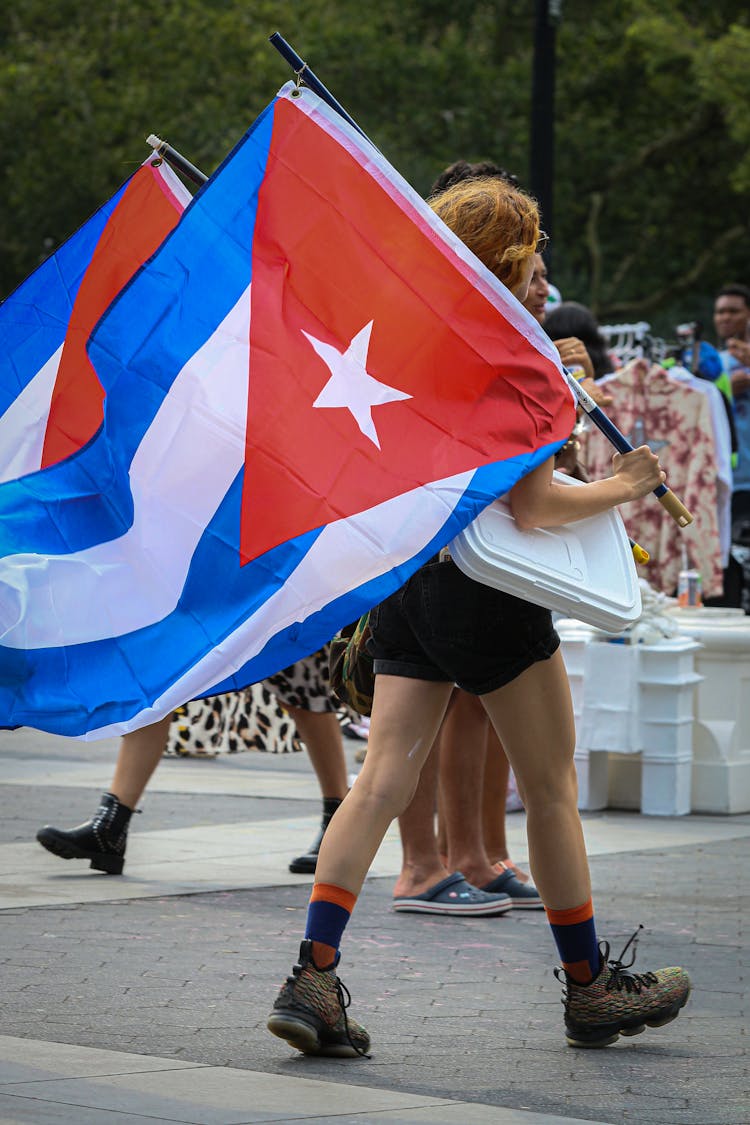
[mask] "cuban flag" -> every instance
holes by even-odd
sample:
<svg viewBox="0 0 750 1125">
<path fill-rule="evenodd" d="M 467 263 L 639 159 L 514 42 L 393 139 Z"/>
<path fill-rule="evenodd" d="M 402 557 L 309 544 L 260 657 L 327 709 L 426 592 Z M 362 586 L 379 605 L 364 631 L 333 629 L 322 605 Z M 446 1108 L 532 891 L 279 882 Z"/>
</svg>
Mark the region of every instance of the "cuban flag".
<svg viewBox="0 0 750 1125">
<path fill-rule="evenodd" d="M 55 480 L 57 500 L 40 491 L 16 506 L 0 503 L 0 720 L 91 739 L 124 732 L 154 721 L 188 699 L 257 681 L 319 648 L 339 628 L 390 593 L 495 498 L 561 447 L 574 425 L 574 406 L 555 349 L 536 323 L 373 148 L 312 93 L 289 85 L 278 95 L 190 204 L 176 228 L 105 313 L 89 340 L 88 355 L 105 393 L 103 427 L 79 454 L 37 476 Z"/>
<path fill-rule="evenodd" d="M 103 391 L 85 350 L 91 331 L 119 291 L 172 230 L 192 195 L 169 167 L 153 155 L 119 188 L 115 195 L 0 305 L 0 484 L 47 467 L 78 451 L 93 435 L 102 423 Z"/>
</svg>

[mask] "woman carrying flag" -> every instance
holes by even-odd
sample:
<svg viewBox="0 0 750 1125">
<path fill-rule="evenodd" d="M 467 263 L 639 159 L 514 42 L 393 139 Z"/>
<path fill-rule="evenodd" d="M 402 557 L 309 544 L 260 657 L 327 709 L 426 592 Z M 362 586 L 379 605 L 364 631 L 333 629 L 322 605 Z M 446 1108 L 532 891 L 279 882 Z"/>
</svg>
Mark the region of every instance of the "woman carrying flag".
<svg viewBox="0 0 750 1125">
<path fill-rule="evenodd" d="M 336 974 L 341 938 L 369 868 L 392 820 L 408 805 L 455 685 L 480 697 L 510 760 L 526 810 L 531 869 L 544 904 L 562 967 L 557 971 L 564 985 L 565 1029 L 569 1045 L 598 1047 L 672 1020 L 689 998 L 690 980 L 680 967 L 634 974 L 597 939 L 585 845 L 577 804 L 574 721 L 568 681 L 549 611 L 468 579 L 443 550 L 370 614 L 376 683 L 367 756 L 358 780 L 339 808 L 321 846 L 299 961 L 278 994 L 267 1024 L 271 1032 L 306 1054 L 357 1055 L 369 1051 L 369 1033 L 346 1014 L 343 987 Z M 541 235 L 536 203 L 518 189 L 496 178 L 457 183 L 432 199 L 432 208 L 520 302 L 525 300 Z M 646 446 L 613 458 L 613 477 L 570 489 L 554 482 L 552 458 L 519 481 L 509 494 L 513 515 L 522 528 L 553 526 L 593 516 L 648 493 L 665 481 L 656 456 Z"/>
</svg>

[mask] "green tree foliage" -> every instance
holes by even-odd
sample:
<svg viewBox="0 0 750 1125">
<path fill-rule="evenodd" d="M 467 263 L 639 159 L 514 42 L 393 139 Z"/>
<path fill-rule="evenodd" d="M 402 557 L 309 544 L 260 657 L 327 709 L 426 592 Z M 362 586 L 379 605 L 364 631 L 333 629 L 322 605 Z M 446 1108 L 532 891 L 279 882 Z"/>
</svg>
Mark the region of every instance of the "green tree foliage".
<svg viewBox="0 0 750 1125">
<path fill-rule="evenodd" d="M 750 73 L 747 63 L 747 29 L 731 22 L 739 10 L 735 3 L 681 3 L 674 0 L 633 0 L 624 4 L 577 4 L 570 0 L 559 42 L 560 74 L 558 105 L 558 192 L 563 250 L 559 279 L 565 292 L 576 292 L 605 319 L 686 319 L 707 310 L 707 297 L 726 280 L 747 278 L 748 208 L 747 113 Z"/>
<path fill-rule="evenodd" d="M 357 0 L 86 0 L 19 0 L 0 14 L 0 191 L 0 293 L 6 293 L 105 200 L 148 153 L 143 140 L 152 131 L 166 138 L 208 173 L 212 171 L 290 73 L 266 39 L 279 28 L 416 189 L 424 194 L 441 168 L 457 158 L 493 158 L 527 179 L 534 8 L 532 0 L 383 0 L 372 6 Z M 565 295 L 591 304 L 603 320 L 647 318 L 658 324 L 699 315 L 714 288 L 730 278 L 747 281 L 750 117 L 750 33 L 747 16 L 738 3 L 671 0 L 564 0 L 558 36 L 556 181 L 554 275 Z"/>
</svg>

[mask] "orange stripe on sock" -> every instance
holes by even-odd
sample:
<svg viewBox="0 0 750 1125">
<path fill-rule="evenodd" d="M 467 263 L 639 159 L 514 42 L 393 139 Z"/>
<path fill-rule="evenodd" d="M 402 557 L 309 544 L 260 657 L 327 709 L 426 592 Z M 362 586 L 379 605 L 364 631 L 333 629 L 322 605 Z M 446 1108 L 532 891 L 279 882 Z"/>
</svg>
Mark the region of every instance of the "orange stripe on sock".
<svg viewBox="0 0 750 1125">
<path fill-rule="evenodd" d="M 557 910 L 546 908 L 546 912 L 548 920 L 551 925 L 573 925 L 588 921 L 593 917 L 593 903 L 591 897 L 587 902 L 577 907 Z"/>
<path fill-rule="evenodd" d="M 337 953 L 335 948 L 322 942 L 312 941 L 312 952 L 313 962 L 318 969 L 324 970 L 334 967 Z"/>
<path fill-rule="evenodd" d="M 332 903 L 339 906 L 352 913 L 357 900 L 357 896 L 350 892 L 342 888 L 335 885 L 323 883 L 315 883 L 310 898 L 310 902 L 321 901 Z"/>
<path fill-rule="evenodd" d="M 563 967 L 568 975 L 576 982 L 582 984 L 588 984 L 593 978 L 591 967 L 588 960 L 583 960 L 575 962 L 563 962 Z"/>
</svg>

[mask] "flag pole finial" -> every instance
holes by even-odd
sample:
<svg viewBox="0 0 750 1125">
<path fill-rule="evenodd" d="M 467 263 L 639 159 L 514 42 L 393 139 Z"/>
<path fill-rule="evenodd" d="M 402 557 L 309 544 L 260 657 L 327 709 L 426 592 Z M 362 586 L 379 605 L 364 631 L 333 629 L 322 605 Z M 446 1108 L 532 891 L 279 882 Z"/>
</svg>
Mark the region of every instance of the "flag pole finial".
<svg viewBox="0 0 750 1125">
<path fill-rule="evenodd" d="M 154 134 L 150 134 L 146 139 L 147 144 L 176 171 L 180 172 L 197 185 L 201 186 L 209 180 L 206 175 L 169 144 Z"/>
</svg>

